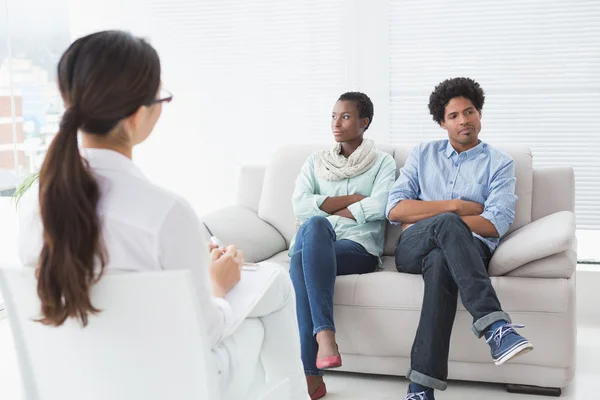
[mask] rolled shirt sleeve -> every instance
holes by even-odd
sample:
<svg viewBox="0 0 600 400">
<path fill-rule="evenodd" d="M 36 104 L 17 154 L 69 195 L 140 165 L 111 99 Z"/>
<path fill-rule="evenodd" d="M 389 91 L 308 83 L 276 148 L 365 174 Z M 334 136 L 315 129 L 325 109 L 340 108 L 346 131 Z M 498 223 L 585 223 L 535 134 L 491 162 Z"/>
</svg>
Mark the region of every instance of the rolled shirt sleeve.
<svg viewBox="0 0 600 400">
<path fill-rule="evenodd" d="M 484 204 L 484 212 L 480 215 L 491 222 L 495 227 L 500 238 L 507 232 L 515 217 L 515 207 L 517 199 L 515 192 L 516 181 L 514 160 L 508 158 L 495 172 L 492 177 L 488 196 Z"/>
<path fill-rule="evenodd" d="M 355 218 L 358 224 L 364 224 L 368 222 L 382 220 L 386 218 L 385 212 L 389 194 L 394 183 L 396 171 L 396 165 L 394 160 L 390 155 L 386 155 L 375 178 L 371 195 L 360 201 L 349 206 L 349 210 Z"/>
<path fill-rule="evenodd" d="M 297 219 L 302 220 L 307 220 L 314 216 L 326 216 L 330 215 L 319 208 L 327 198 L 328 196 L 317 194 L 315 194 L 314 160 L 314 156 L 310 156 L 304 164 L 299 175 L 296 180 L 294 190 L 292 197 L 292 202 L 294 213 Z"/>
</svg>

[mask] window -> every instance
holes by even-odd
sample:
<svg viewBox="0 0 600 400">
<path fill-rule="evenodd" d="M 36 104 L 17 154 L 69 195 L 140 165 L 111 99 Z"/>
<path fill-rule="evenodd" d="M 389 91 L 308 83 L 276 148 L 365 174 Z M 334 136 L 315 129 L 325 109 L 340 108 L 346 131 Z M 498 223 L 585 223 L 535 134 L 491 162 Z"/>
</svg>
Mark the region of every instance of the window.
<svg viewBox="0 0 600 400">
<path fill-rule="evenodd" d="M 2 225 L 0 232 L 0 262 L 7 263 L 17 262 L 17 219 L 15 205 L 10 199 L 17 184 L 29 174 L 39 170 L 48 146 L 57 131 L 62 108 L 62 101 L 56 85 L 56 67 L 59 57 L 70 42 L 67 0 L 55 0 L 48 2 L 41 0 L 0 0 L 0 218 Z"/>
</svg>

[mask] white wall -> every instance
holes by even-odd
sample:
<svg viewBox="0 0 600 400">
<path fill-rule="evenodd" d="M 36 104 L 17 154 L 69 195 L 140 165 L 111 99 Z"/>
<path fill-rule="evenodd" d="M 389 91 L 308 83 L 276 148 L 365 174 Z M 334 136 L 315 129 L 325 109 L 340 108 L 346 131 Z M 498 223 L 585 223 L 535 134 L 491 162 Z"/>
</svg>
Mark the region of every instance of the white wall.
<svg viewBox="0 0 600 400">
<path fill-rule="evenodd" d="M 183 195 L 203 214 L 233 201 L 239 167 L 246 164 L 264 164 L 278 148 L 288 144 L 314 142 L 332 143 L 329 121 L 332 105 L 342 92 L 359 87 L 359 70 L 349 71 L 353 46 L 347 47 L 346 33 L 355 31 L 344 23 L 356 15 L 345 7 L 342 0 L 306 0 L 247 2 L 211 0 L 192 2 L 181 0 L 155 0 L 146 2 L 139 0 L 111 1 L 89 0 L 84 6 L 73 0 L 71 27 L 74 38 L 99 29 L 120 28 L 148 38 L 160 53 L 163 70 L 163 85 L 174 94 L 174 102 L 163 106 L 163 115 L 150 139 L 135 151 L 135 160 L 152 180 Z M 376 108 L 377 116 L 369 132 L 375 140 L 387 138 L 388 125 L 387 107 L 383 101 Z M 385 82 L 379 83 L 377 97 L 386 97 Z"/>
</svg>

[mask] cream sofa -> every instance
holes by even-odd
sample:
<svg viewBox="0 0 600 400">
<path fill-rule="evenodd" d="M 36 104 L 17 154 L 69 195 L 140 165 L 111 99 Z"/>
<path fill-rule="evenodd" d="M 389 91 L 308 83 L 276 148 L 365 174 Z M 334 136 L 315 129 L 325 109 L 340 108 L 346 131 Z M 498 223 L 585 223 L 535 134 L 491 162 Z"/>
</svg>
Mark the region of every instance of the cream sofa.
<svg viewBox="0 0 600 400">
<path fill-rule="evenodd" d="M 576 341 L 575 292 L 576 246 L 574 204 L 574 171 L 568 167 L 532 169 L 532 154 L 527 148 L 501 147 L 515 159 L 516 167 L 518 200 L 515 221 L 492 258 L 489 269 L 492 281 L 505 311 L 511 315 L 513 322 L 526 325 L 524 333 L 536 347 L 534 351 L 500 367 L 493 365 L 486 342 L 476 338 L 471 331 L 472 317 L 460 303 L 455 323 L 450 350 L 449 379 L 504 383 L 515 389 L 517 384 L 552 389 L 555 396 L 574 376 L 574 358 Z M 397 273 L 394 263 L 394 250 L 400 234 L 399 229 L 388 224 L 384 256 L 384 270 L 369 274 L 338 277 L 335 284 L 334 309 L 338 343 L 343 357 L 343 371 L 404 376 L 408 369 L 410 350 L 419 319 L 423 293 L 423 282 L 421 276 Z M 314 146 L 289 146 L 278 151 L 268 165 L 242 167 L 237 193 L 236 205 L 205 216 L 204 221 L 215 235 L 227 243 L 233 243 L 243 249 L 249 261 L 273 261 L 289 268 L 287 249 L 295 231 L 295 218 L 292 210 L 291 197 L 295 180 L 306 157 L 319 148 Z M 400 168 L 410 153 L 411 147 L 383 147 L 379 149 L 391 153 Z"/>
</svg>

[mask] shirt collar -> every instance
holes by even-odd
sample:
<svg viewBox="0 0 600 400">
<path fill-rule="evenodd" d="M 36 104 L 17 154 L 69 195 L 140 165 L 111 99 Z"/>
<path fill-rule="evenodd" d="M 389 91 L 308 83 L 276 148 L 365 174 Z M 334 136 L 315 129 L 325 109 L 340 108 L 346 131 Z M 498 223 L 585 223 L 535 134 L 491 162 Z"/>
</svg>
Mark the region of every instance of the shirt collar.
<svg viewBox="0 0 600 400">
<path fill-rule="evenodd" d="M 112 150 L 92 148 L 83 148 L 80 150 L 81 156 L 88 161 L 90 168 L 95 169 L 103 169 L 121 171 L 146 181 L 147 179 L 138 166 L 135 165 L 132 160 L 122 154 Z"/>
<path fill-rule="evenodd" d="M 460 154 L 465 154 L 465 158 L 474 158 L 484 150 L 487 145 L 480 140 L 477 146 Z M 458 154 L 451 144 L 449 140 L 446 140 L 446 145 L 444 151 L 446 158 L 451 158 L 454 154 Z"/>
</svg>

